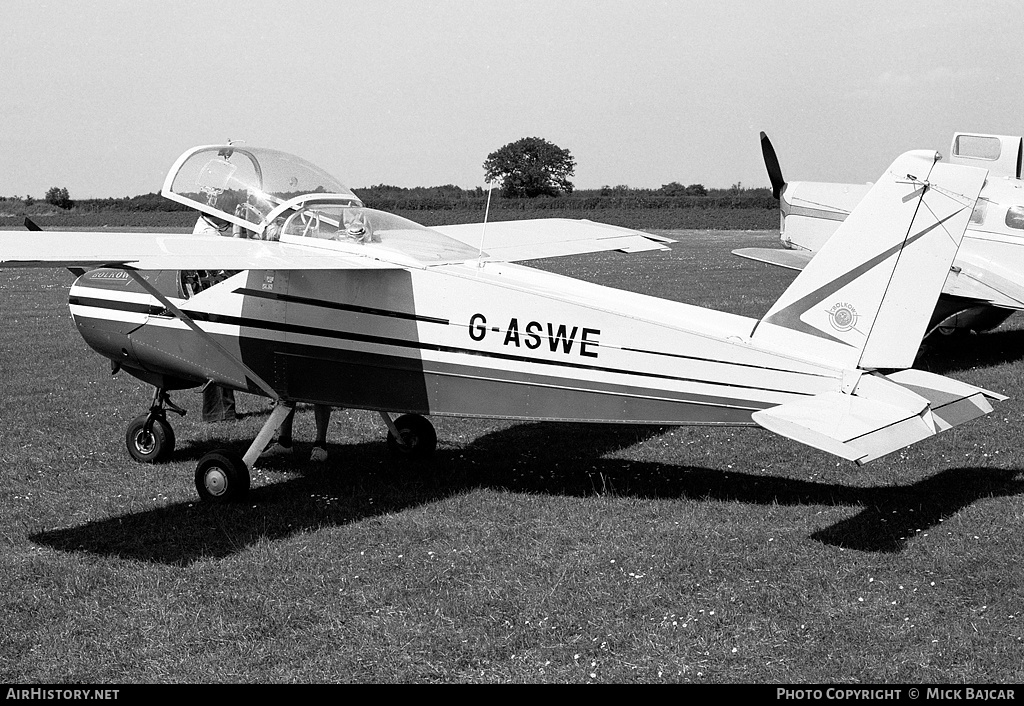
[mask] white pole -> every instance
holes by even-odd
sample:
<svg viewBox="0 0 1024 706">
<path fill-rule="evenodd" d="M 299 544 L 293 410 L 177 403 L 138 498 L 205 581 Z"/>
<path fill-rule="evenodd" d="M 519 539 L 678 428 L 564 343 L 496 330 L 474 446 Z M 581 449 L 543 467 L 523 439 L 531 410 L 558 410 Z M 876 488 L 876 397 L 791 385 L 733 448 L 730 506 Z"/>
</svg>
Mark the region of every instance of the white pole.
<svg viewBox="0 0 1024 706">
<path fill-rule="evenodd" d="M 478 267 L 483 267 L 482 255 L 484 247 L 484 239 L 486 231 L 486 227 L 489 215 L 489 210 L 491 199 L 491 194 L 493 187 L 493 182 L 489 182 L 488 196 L 486 203 L 484 220 L 482 226 L 480 243 L 478 255 Z"/>
</svg>

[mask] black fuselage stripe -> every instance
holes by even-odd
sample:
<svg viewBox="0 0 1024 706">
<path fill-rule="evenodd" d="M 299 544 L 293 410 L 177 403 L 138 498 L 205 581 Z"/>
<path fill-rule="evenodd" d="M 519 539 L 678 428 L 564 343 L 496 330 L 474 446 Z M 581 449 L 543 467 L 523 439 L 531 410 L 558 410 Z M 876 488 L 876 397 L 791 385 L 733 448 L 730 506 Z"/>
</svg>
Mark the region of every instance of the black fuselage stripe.
<svg viewBox="0 0 1024 706">
<path fill-rule="evenodd" d="M 110 299 L 78 296 L 70 296 L 68 304 L 73 305 L 106 309 L 152 315 L 157 315 L 164 311 L 163 307 L 153 305 L 148 303 L 134 302 Z"/>
<path fill-rule="evenodd" d="M 728 365 L 738 367 L 749 368 L 774 372 L 792 373 L 817 377 L 829 377 L 823 373 L 801 372 L 769 366 L 738 362 L 728 361 L 724 361 L 697 356 L 675 353 L 641 349 L 623 346 L 621 350 L 630 352 L 668 357 L 679 359 L 716 364 Z"/>
<path fill-rule="evenodd" d="M 233 291 L 234 293 L 287 302 L 299 303 L 308 306 L 376 315 L 450 325 L 450 319 L 419 315 L 408 313 L 340 303 L 263 291 L 249 288 L 240 288 Z M 752 368 L 776 372 L 793 372 L 793 371 L 774 367 L 729 361 L 725 361 L 695 356 L 627 347 L 621 347 L 623 351 L 652 355 L 656 355 L 737 367 Z M 819 377 L 828 377 L 823 374 L 807 373 Z M 524 356 L 523 360 L 535 360 Z"/>
</svg>

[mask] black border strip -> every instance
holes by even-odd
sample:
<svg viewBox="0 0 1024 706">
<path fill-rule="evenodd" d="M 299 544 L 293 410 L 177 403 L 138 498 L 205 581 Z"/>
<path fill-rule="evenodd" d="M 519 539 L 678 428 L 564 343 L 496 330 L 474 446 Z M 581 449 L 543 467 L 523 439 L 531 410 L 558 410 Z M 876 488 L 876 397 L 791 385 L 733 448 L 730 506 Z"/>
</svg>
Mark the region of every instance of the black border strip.
<svg viewBox="0 0 1024 706">
<path fill-rule="evenodd" d="M 446 325 L 450 325 L 450 319 L 418 315 L 418 314 L 353 305 L 337 302 L 333 302 L 247 288 L 237 288 L 233 293 L 242 295 L 291 303 L 295 303 L 322 308 L 360 313 Z"/>
</svg>

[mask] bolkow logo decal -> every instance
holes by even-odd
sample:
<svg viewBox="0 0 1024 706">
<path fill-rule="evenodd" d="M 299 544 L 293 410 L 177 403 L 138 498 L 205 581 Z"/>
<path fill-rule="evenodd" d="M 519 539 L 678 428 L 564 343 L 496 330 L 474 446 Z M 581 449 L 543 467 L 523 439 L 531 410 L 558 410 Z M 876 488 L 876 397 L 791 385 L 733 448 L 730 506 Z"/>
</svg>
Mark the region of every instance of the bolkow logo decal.
<svg viewBox="0 0 1024 706">
<path fill-rule="evenodd" d="M 845 332 L 855 328 L 859 316 L 855 308 L 850 304 L 845 302 L 841 302 L 833 305 L 829 311 L 829 318 L 831 326 L 838 331 Z"/>
</svg>

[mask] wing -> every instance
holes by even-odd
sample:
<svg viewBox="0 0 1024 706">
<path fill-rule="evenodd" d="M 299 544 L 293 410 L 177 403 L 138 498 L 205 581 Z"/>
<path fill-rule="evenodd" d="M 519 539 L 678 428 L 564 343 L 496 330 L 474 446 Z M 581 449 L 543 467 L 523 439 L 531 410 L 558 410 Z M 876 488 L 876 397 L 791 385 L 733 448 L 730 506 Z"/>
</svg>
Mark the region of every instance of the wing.
<svg viewBox="0 0 1024 706">
<path fill-rule="evenodd" d="M 952 295 L 980 301 L 995 306 L 1014 309 L 1024 309 L 1024 287 L 1021 287 L 1019 274 L 1003 263 L 973 254 L 960 252 L 948 277 L 944 291 Z"/>
<path fill-rule="evenodd" d="M 583 220 L 552 218 L 491 222 L 484 224 L 468 224 L 436 226 L 432 229 L 472 247 L 480 248 L 489 255 L 488 260 L 509 262 L 614 250 L 631 253 L 652 250 L 667 250 L 665 243 L 676 242 L 670 238 L 640 231 Z"/>
<path fill-rule="evenodd" d="M 2 231 L 0 235 L 0 268 L 29 267 L 85 267 L 120 266 L 143 270 L 204 269 L 242 270 L 254 269 L 271 270 L 356 269 L 396 269 L 402 266 L 359 254 L 297 244 L 188 234 L 58 231 Z"/>
</svg>

